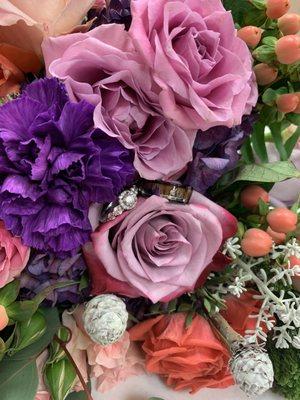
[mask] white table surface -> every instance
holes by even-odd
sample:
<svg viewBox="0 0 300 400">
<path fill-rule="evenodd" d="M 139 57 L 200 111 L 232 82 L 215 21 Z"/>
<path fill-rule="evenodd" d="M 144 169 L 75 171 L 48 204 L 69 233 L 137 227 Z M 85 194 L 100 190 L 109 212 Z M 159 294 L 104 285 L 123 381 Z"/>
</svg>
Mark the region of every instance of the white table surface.
<svg viewBox="0 0 300 400">
<path fill-rule="evenodd" d="M 168 389 L 160 379 L 156 376 L 151 375 L 145 376 L 146 375 L 129 378 L 126 382 L 119 385 L 110 391 L 102 394 L 93 393 L 94 400 L 148 400 L 149 397 L 160 397 L 165 400 L 250 400 L 239 388 L 234 386 L 227 389 L 205 389 L 200 391 L 194 395 L 190 395 L 186 392 L 176 392 Z M 250 399 L 265 400 L 283 400 L 283 397 L 277 395 L 270 391 L 263 395 L 258 397 L 252 398 Z"/>
</svg>

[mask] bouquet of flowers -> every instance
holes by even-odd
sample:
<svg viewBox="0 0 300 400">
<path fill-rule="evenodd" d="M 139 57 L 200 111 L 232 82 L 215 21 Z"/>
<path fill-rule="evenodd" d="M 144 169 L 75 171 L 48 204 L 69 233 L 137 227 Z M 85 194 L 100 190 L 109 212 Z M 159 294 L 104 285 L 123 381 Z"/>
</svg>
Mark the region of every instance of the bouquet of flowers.
<svg viewBox="0 0 300 400">
<path fill-rule="evenodd" d="M 0 397 L 4 400 L 92 400 L 97 392 L 104 392 L 133 375 L 152 373 L 158 375 L 173 389 L 194 393 L 204 388 L 224 388 L 236 384 L 249 395 L 259 395 L 272 388 L 291 400 L 300 400 L 300 35 L 300 16 L 289 12 L 290 0 L 0 0 Z"/>
</svg>

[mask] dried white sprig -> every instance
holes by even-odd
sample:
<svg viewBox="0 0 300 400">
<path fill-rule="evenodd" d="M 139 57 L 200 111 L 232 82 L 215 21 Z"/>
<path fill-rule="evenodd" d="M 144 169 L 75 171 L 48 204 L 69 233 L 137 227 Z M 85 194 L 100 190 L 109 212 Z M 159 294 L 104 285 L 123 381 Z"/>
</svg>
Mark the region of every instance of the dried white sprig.
<svg viewBox="0 0 300 400">
<path fill-rule="evenodd" d="M 232 237 L 228 239 L 227 239 L 224 244 L 222 253 L 225 255 L 229 255 L 232 259 L 236 259 L 237 257 L 242 255 L 241 247 L 239 243 L 239 238 L 237 237 Z"/>
</svg>

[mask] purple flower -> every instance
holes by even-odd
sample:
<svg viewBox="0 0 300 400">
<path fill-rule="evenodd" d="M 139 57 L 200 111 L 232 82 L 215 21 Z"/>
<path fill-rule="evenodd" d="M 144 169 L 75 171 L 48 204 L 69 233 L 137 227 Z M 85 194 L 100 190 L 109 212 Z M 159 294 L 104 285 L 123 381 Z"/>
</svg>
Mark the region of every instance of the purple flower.
<svg viewBox="0 0 300 400">
<path fill-rule="evenodd" d="M 91 28 L 92 29 L 100 25 L 104 24 L 115 23 L 120 24 L 124 24 L 127 31 L 129 28 L 132 20 L 130 6 L 130 0 L 111 0 L 108 6 L 99 10 L 95 9 L 91 9 L 88 15 L 89 20 L 96 18 Z"/>
<path fill-rule="evenodd" d="M 242 125 L 231 128 L 223 127 L 215 127 L 203 132 L 199 130 L 194 145 L 194 159 L 190 164 L 183 183 L 191 186 L 200 193 L 204 193 L 224 174 L 235 167 L 240 157 L 238 151 L 246 139 L 250 134 L 257 116 L 253 115 L 243 117 Z"/>
<path fill-rule="evenodd" d="M 81 254 L 62 260 L 47 254 L 40 254 L 36 253 L 31 258 L 26 268 L 21 276 L 21 297 L 24 299 L 30 299 L 44 289 L 52 285 L 60 282 L 75 281 L 79 281 L 86 269 L 86 266 L 83 258 Z M 79 289 L 79 284 L 74 284 L 74 285 L 54 290 L 46 299 L 46 305 L 63 305 L 77 304 L 83 301 L 88 291 L 85 289 L 82 293 Z"/>
<path fill-rule="evenodd" d="M 109 137 L 100 130 L 93 128 L 93 115 L 94 107 L 85 101 L 74 103 L 70 102 L 63 86 L 55 79 L 41 79 L 27 86 L 22 96 L 0 108 L 0 218 L 4 220 L 6 227 L 15 235 L 22 237 L 24 244 L 46 252 L 52 252 L 61 257 L 73 255 L 80 246 L 89 240 L 91 226 L 88 217 L 89 206 L 93 202 L 103 203 L 114 200 L 118 194 L 133 178 L 134 172 L 131 153 L 116 140 Z"/>
</svg>

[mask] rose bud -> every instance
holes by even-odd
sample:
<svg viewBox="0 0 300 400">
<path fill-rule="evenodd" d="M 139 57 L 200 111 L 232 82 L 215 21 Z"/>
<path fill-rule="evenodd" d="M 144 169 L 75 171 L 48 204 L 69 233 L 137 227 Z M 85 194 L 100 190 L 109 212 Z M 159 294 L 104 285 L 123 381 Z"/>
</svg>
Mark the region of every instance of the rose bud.
<svg viewBox="0 0 300 400">
<path fill-rule="evenodd" d="M 241 247 L 243 252 L 247 255 L 253 257 L 259 257 L 267 255 L 271 251 L 273 243 L 270 235 L 264 231 L 260 229 L 255 228 L 251 228 L 245 232 L 244 236 L 241 242 Z"/>
<path fill-rule="evenodd" d="M 254 66 L 254 68 L 255 76 L 256 74 L 257 83 L 262 86 L 268 85 L 275 81 L 278 75 L 278 69 L 274 67 L 264 63 L 260 63 Z"/>
<path fill-rule="evenodd" d="M 270 211 L 268 215 L 267 216 L 267 221 L 270 225 L 271 229 L 277 232 L 286 233 L 294 231 L 296 229 L 297 219 L 298 219 L 297 214 L 290 210 L 286 208 L 275 208 L 274 210 Z"/>
<path fill-rule="evenodd" d="M 238 30 L 237 35 L 237 36 L 245 42 L 249 47 L 253 48 L 257 46 L 261 39 L 262 34 L 263 30 L 261 28 L 254 26 L 246 26 Z"/>
<path fill-rule="evenodd" d="M 258 205 L 259 199 L 263 200 L 267 204 L 270 200 L 269 195 L 262 187 L 255 185 L 251 185 L 247 187 L 241 192 L 241 203 L 244 207 L 249 209 L 253 209 Z"/>
<path fill-rule="evenodd" d="M 2 305 L 0 305 L 0 331 L 2 331 L 8 324 L 9 320 L 5 307 Z"/>
<path fill-rule="evenodd" d="M 290 7 L 290 0 L 267 0 L 266 5 L 266 15 L 271 19 L 277 19 L 286 14 Z"/>
<path fill-rule="evenodd" d="M 269 226 L 266 231 L 271 237 L 273 240 L 275 244 L 281 244 L 285 242 L 286 240 L 286 234 L 284 233 L 277 232 L 273 231 Z"/>
<path fill-rule="evenodd" d="M 280 112 L 285 113 L 289 113 L 294 111 L 297 107 L 299 103 L 299 99 L 298 96 L 293 93 L 289 93 L 287 94 L 283 94 L 279 96 L 276 100 L 277 108 Z"/>
<path fill-rule="evenodd" d="M 295 13 L 289 13 L 291 14 L 286 14 L 279 18 L 278 22 L 278 26 L 281 32 L 285 35 L 290 35 L 297 34 L 300 29 L 300 15 L 299 15 Z"/>
<path fill-rule="evenodd" d="M 294 63 L 300 61 L 300 37 L 299 37 L 295 35 L 288 35 L 283 37 L 278 40 L 275 46 L 275 51 L 277 58 L 280 63 L 289 65 Z"/>
</svg>

